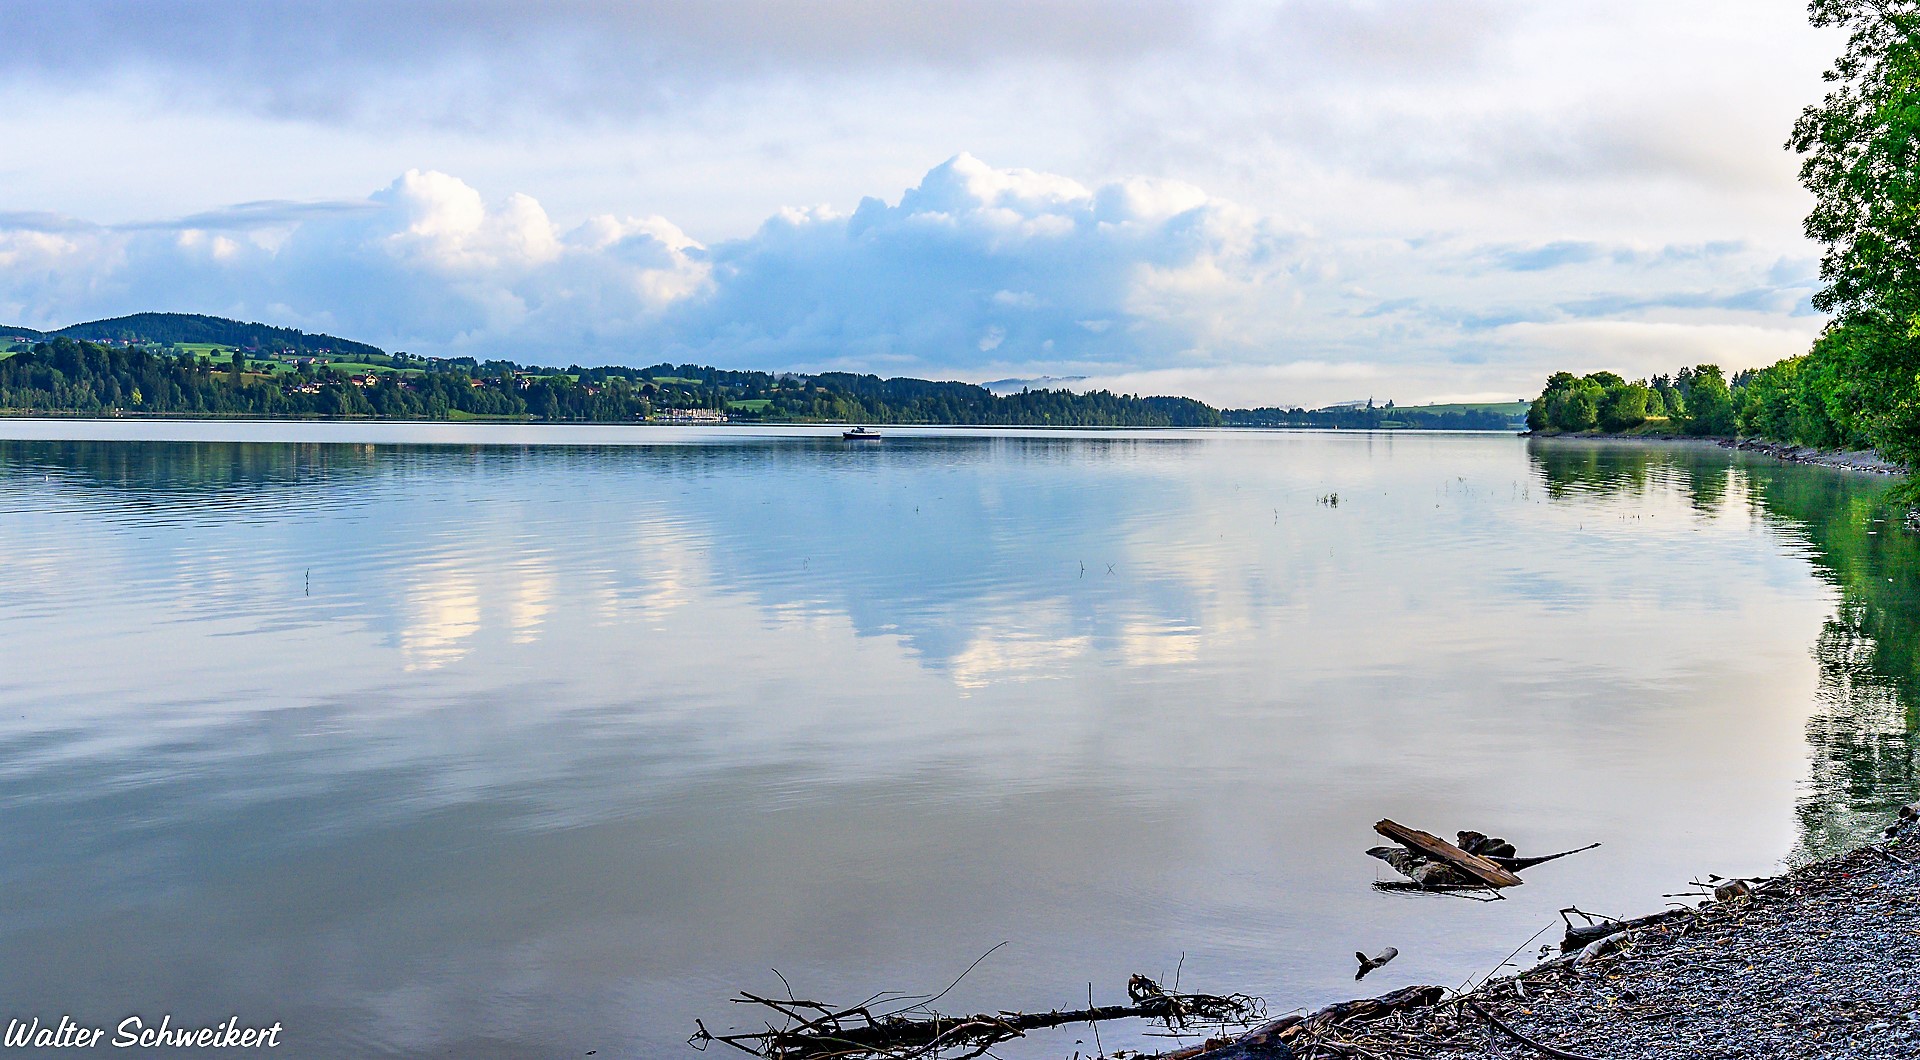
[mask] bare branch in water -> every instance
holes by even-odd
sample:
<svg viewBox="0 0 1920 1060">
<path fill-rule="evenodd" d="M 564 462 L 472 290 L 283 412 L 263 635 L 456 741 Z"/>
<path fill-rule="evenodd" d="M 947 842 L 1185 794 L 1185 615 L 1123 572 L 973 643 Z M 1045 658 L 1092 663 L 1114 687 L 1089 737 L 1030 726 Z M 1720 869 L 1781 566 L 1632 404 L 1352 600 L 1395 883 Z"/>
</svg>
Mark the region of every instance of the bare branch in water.
<svg viewBox="0 0 1920 1060">
<path fill-rule="evenodd" d="M 861 1004 L 840 1008 L 792 997 L 770 998 L 743 991 L 732 1002 L 761 1010 L 764 1029 L 715 1034 L 699 1020 L 688 1044 L 700 1050 L 715 1042 L 769 1060 L 967 1060 L 1030 1031 L 1079 1023 L 1131 1018 L 1157 1020 L 1170 1030 L 1219 1029 L 1249 1025 L 1265 1017 L 1264 1001 L 1246 994 L 1218 995 L 1170 992 L 1146 976 L 1134 975 L 1127 986 L 1131 1004 L 1094 1006 L 1076 1010 L 1029 1013 L 1008 1011 L 956 1016 L 936 1012 L 930 1005 L 952 990 L 959 980 L 938 994 L 893 1011 L 875 1012 L 871 1006 L 880 995 Z"/>
</svg>

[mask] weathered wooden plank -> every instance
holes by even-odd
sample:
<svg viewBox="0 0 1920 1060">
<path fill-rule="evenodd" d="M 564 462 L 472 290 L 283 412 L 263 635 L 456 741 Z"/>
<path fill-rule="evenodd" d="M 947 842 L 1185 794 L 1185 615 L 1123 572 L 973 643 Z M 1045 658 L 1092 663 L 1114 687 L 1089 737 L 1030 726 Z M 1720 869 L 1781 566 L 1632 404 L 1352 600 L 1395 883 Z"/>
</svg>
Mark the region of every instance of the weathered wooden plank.
<svg viewBox="0 0 1920 1060">
<path fill-rule="evenodd" d="M 1492 887 L 1499 888 L 1518 886 L 1524 882 L 1518 875 L 1483 857 L 1469 853 L 1456 846 L 1428 833 L 1399 824 L 1389 819 L 1383 819 L 1374 826 L 1378 833 L 1408 848 L 1449 864 Z"/>
</svg>

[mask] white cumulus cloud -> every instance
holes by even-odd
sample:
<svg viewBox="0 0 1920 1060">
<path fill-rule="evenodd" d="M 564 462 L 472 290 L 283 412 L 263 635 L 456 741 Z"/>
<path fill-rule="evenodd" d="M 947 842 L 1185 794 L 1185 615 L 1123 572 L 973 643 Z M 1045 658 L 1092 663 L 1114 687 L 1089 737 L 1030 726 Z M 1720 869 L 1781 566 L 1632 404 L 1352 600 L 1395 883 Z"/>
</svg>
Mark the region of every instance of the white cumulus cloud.
<svg viewBox="0 0 1920 1060">
<path fill-rule="evenodd" d="M 688 357 L 751 366 L 912 364 L 923 370 L 964 371 L 980 363 L 1064 358 L 1125 365 L 1180 353 L 1206 328 L 1193 312 L 1209 287 L 1261 282 L 1287 262 L 1293 237 L 1270 222 L 1171 182 L 1135 180 L 1092 189 L 1059 175 L 992 167 L 964 153 L 935 168 L 894 205 L 868 198 L 849 215 L 823 208 L 782 210 L 745 238 L 704 247 L 663 217 L 598 215 L 563 231 L 532 198 L 516 194 L 490 204 L 478 190 L 445 173 L 412 171 L 358 204 L 290 216 L 243 209 L 168 225 L 112 227 L 33 219 L 0 231 L 0 308 L 13 322 L 51 326 L 86 317 L 152 309 L 263 317 L 423 353 L 501 355 L 564 360 Z"/>
<path fill-rule="evenodd" d="M 1739 366 L 1794 352 L 1820 325 L 1807 307 L 1812 265 L 1732 241 L 1665 246 L 1568 240 L 1482 243 L 1444 234 L 1420 239 L 1329 237 L 1178 181 L 1130 177 L 1091 186 L 1061 175 L 991 165 L 962 153 L 935 167 L 891 202 L 867 197 L 849 212 L 824 206 L 780 209 L 745 237 L 703 244 L 660 215 L 601 213 L 564 226 L 526 194 L 494 198 L 448 173 L 413 170 L 362 200 L 314 204 L 250 203 L 169 222 L 103 225 L 43 214 L 0 215 L 0 321 L 41 328 L 143 310 L 203 312 L 328 332 L 413 353 L 497 357 L 552 364 L 689 362 L 772 369 L 838 369 L 957 378 L 1077 376 L 1125 390 L 1187 393 L 1225 404 L 1317 402 L 1371 395 L 1408 401 L 1439 393 L 1526 391 L 1551 369 L 1653 371 L 1711 358 Z"/>
</svg>

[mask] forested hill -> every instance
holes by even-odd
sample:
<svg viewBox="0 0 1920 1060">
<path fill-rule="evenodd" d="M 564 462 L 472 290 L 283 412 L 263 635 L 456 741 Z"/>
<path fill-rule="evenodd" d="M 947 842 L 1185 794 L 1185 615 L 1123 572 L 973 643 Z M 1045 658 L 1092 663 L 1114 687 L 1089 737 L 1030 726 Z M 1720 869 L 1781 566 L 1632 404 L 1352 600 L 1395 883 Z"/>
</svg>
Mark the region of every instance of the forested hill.
<svg viewBox="0 0 1920 1060">
<path fill-rule="evenodd" d="M 832 373 L 811 376 L 676 365 L 546 368 L 468 358 L 434 359 L 371 352 L 346 360 L 279 351 L 263 356 L 238 348 L 196 343 L 104 345 L 59 335 L 0 358 L 0 412 L 101 415 L 227 416 L 272 418 L 359 417 L 453 420 L 478 419 L 561 422 L 629 422 L 652 419 L 673 422 L 815 422 L 942 425 L 1187 427 L 1219 425 L 1219 412 L 1194 399 L 1043 390 L 998 396 L 972 384 Z"/>
<path fill-rule="evenodd" d="M 252 352 L 285 353 L 310 356 L 329 355 L 344 358 L 384 354 L 380 348 L 325 334 L 309 334 L 298 330 L 195 314 L 141 313 L 128 316 L 76 324 L 37 337 L 65 337 L 96 342 L 131 343 L 166 345 L 211 345 L 240 348 Z"/>
<path fill-rule="evenodd" d="M 44 335 L 25 329 L 0 329 L 0 412 L 120 415 L 539 420 L 554 422 L 632 422 L 637 420 L 1092 427 L 1202 427 L 1230 425 L 1356 429 L 1512 429 L 1515 410 L 1504 405 L 1364 408 L 1219 410 L 1190 398 L 1037 388 L 1004 395 L 970 383 L 843 373 L 777 373 L 666 363 L 649 366 L 546 367 L 503 360 L 416 357 L 326 335 L 199 315 L 146 313 L 66 327 Z"/>
</svg>

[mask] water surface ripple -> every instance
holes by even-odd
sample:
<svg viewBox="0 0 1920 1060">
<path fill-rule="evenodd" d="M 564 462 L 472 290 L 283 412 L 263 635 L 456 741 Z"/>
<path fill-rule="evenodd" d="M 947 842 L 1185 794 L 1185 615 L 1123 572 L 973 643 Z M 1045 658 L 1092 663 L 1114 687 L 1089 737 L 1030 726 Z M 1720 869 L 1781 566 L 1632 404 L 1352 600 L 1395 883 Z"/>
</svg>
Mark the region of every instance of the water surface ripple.
<svg viewBox="0 0 1920 1060">
<path fill-rule="evenodd" d="M 1708 447 L 1641 447 L 1428 434 L 896 432 L 874 447 L 815 432 L 208 424 L 32 424 L 0 425 L 0 736 L 1 1018 L 35 1014 L 111 1026 L 127 1014 L 284 1022 L 291 1055 L 677 1056 L 696 1016 L 724 1025 L 733 989 L 775 987 L 774 966 L 808 996 L 833 999 L 940 986 L 995 943 L 1012 940 L 948 998 L 959 1009 L 1114 1000 L 1132 971 L 1268 996 L 1282 1009 L 1351 996 L 1353 950 L 1401 949 L 1368 989 L 1482 975 L 1563 906 L 1639 912 L 1696 873 L 1753 874 L 1851 842 L 1912 790 L 1920 547 L 1885 516 L 1883 479 L 1760 462 Z M 1438 831 L 1478 826 L 1535 851 L 1604 842 L 1491 905 L 1379 894 L 1371 823 L 1385 815 Z M 1082 1028 L 1006 1054 L 1066 1057 Z"/>
</svg>

